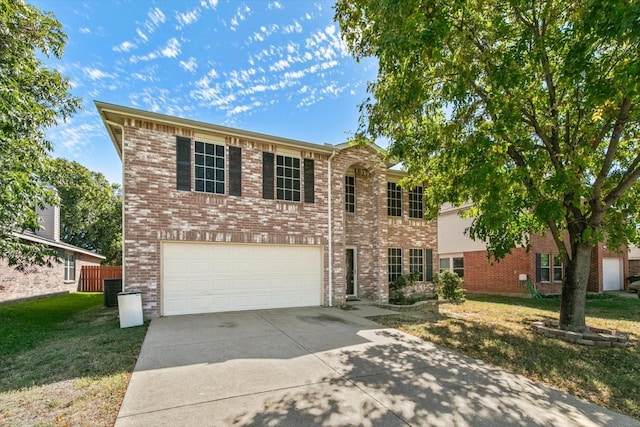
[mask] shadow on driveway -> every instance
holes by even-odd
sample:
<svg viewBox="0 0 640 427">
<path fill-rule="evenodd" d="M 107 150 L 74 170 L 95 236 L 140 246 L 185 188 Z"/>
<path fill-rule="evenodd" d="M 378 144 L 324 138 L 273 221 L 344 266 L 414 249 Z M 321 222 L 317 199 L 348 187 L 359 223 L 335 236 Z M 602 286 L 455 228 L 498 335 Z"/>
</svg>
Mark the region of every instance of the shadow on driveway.
<svg viewBox="0 0 640 427">
<path fill-rule="evenodd" d="M 117 421 L 116 426 L 151 425 L 264 425 L 275 426 L 339 425 L 502 426 L 640 426 L 640 422 L 437 346 L 338 309 L 324 308 L 304 308 L 161 318 L 152 322 Z"/>
</svg>

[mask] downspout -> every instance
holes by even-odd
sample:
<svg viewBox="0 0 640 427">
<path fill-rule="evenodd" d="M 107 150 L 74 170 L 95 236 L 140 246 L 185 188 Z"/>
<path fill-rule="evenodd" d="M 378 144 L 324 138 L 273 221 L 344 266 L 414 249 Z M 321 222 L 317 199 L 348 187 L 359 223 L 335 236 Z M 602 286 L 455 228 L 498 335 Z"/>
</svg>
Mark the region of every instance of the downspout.
<svg viewBox="0 0 640 427">
<path fill-rule="evenodd" d="M 122 135 L 122 146 L 121 150 L 122 170 L 122 205 L 121 209 L 122 219 L 121 221 L 122 225 L 122 253 L 121 257 L 122 273 L 122 284 L 121 291 L 124 292 L 125 290 L 125 264 L 124 260 L 125 254 L 124 246 L 125 240 L 125 230 L 124 223 L 125 205 L 124 201 L 125 191 L 124 167 L 125 161 L 125 135 L 124 126 L 118 123 L 107 120 L 104 121 L 108 124 L 120 128 Z"/>
<path fill-rule="evenodd" d="M 333 239 L 332 226 L 332 160 L 336 154 L 336 151 L 333 151 L 328 160 L 328 236 L 329 240 L 328 245 L 328 258 L 329 266 L 328 264 L 329 278 L 328 282 L 329 284 L 329 306 L 333 306 L 333 267 L 332 269 L 333 261 L 333 246 L 332 239 Z"/>
</svg>

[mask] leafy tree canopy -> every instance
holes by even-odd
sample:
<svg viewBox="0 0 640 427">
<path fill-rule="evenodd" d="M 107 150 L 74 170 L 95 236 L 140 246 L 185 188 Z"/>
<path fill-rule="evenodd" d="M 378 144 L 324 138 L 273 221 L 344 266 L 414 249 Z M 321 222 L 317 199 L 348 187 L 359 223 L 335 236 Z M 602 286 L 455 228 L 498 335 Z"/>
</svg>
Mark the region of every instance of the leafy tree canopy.
<svg viewBox="0 0 640 427">
<path fill-rule="evenodd" d="M 391 141 L 389 154 L 405 162 L 413 182 L 427 181 L 425 203 L 432 219 L 445 201 L 460 205 L 471 201 L 474 220 L 469 235 L 487 241 L 490 255 L 502 257 L 518 244 L 528 244 L 528 234 L 548 230 L 554 237 L 567 270 L 560 318 L 563 329 L 584 330 L 584 303 L 592 246 L 606 238 L 611 249 L 631 241 L 639 242 L 640 150 L 639 134 L 640 48 L 640 3 L 623 0 L 593 0 L 577 2 L 552 0 L 452 0 L 338 0 L 335 13 L 350 51 L 357 57 L 374 56 L 379 60 L 378 79 L 368 86 L 371 97 L 362 104 L 362 134 L 375 138 L 383 135 Z"/>
<path fill-rule="evenodd" d="M 91 171 L 78 163 L 59 158 L 52 161 L 52 182 L 55 186 L 60 199 L 60 212 L 61 240 L 67 243 L 93 251 L 97 252 L 106 257 L 105 264 L 112 265 L 121 265 L 122 227 L 122 196 L 120 186 L 116 184 L 110 184 L 103 174 Z"/>
<path fill-rule="evenodd" d="M 44 248 L 27 244 L 14 237 L 12 233 L 39 228 L 35 207 L 49 203 L 55 203 L 55 195 L 47 185 L 48 159 L 52 146 L 44 137 L 44 129 L 55 125 L 60 117 L 65 119 L 79 107 L 79 100 L 69 94 L 70 83 L 56 71 L 46 68 L 39 59 L 39 55 L 61 57 L 66 38 L 54 16 L 18 0 L 0 0 L 0 252 L 0 256 L 8 258 L 10 263 L 22 267 L 34 263 L 44 263 L 48 254 Z"/>
</svg>

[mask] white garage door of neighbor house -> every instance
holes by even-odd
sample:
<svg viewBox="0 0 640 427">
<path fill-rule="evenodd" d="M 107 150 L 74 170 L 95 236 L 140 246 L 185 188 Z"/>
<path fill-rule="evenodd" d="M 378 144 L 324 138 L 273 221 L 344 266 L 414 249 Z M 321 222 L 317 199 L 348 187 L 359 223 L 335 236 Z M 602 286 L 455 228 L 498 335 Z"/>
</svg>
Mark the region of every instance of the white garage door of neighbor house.
<svg viewBox="0 0 640 427">
<path fill-rule="evenodd" d="M 622 289 L 622 260 L 618 258 L 603 258 L 603 290 L 606 291 L 618 290 Z"/>
<path fill-rule="evenodd" d="M 162 247 L 162 312 L 164 316 L 174 315 L 275 308 L 311 306 L 321 305 L 323 251 L 321 246 L 304 246 L 249 244 L 163 242 Z"/>
</svg>

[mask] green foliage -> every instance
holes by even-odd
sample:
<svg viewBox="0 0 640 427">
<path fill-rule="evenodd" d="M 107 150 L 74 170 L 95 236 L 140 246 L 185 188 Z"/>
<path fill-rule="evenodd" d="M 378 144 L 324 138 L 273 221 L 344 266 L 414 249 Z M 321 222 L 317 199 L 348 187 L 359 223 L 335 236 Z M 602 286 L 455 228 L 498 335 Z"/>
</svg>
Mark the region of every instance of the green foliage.
<svg viewBox="0 0 640 427">
<path fill-rule="evenodd" d="M 89 250 L 98 252 L 106 257 L 105 264 L 112 265 L 121 265 L 122 229 L 122 195 L 119 185 L 110 183 L 101 173 L 93 172 L 76 162 L 59 158 L 52 161 L 52 184 L 57 188 L 61 206 L 61 239 L 66 242 Z"/>
<path fill-rule="evenodd" d="M 35 207 L 55 203 L 55 195 L 46 184 L 49 170 L 47 160 L 52 147 L 50 142 L 44 138 L 44 129 L 55 125 L 59 117 L 66 118 L 77 109 L 80 101 L 69 94 L 70 83 L 56 71 L 48 69 L 38 60 L 39 55 L 61 57 L 66 37 L 52 14 L 42 12 L 36 8 L 18 0 L 0 0 L 0 172 L 0 252 L 0 256 L 8 258 L 9 262 L 20 268 L 25 268 L 32 263 L 41 264 L 46 263 L 50 254 L 45 248 L 26 244 L 13 236 L 12 232 L 37 229 L 39 225 Z"/>
<path fill-rule="evenodd" d="M 438 296 L 442 298 L 453 302 L 464 301 L 465 297 L 465 291 L 461 288 L 462 280 L 456 273 L 446 270 L 436 275 L 434 282 L 436 286 Z"/>
<path fill-rule="evenodd" d="M 391 141 L 388 152 L 391 157 L 402 161 L 411 176 L 406 181 L 429 183 L 425 188 L 425 207 L 429 218 L 435 218 L 441 205 L 446 202 L 459 206 L 470 202 L 474 205 L 467 214 L 474 217 L 469 236 L 487 242 L 490 255 L 500 259 L 518 245 L 527 246 L 529 235 L 548 229 L 555 239 L 568 273 L 561 322 L 570 320 L 572 329 L 584 327 L 584 307 L 580 308 L 585 291 L 590 248 L 606 237 L 610 249 L 629 242 L 640 243 L 640 109 L 638 105 L 640 88 L 640 3 L 614 0 L 577 2 L 545 0 L 524 1 L 470 0 L 439 2 L 432 0 L 338 0 L 335 13 L 349 50 L 357 57 L 375 56 L 378 60 L 378 78 L 367 87 L 371 95 L 362 105 L 360 137 L 384 137 Z"/>
<path fill-rule="evenodd" d="M 389 283 L 389 299 L 391 303 L 400 304 L 405 304 L 407 297 L 405 294 L 405 289 L 414 285 L 418 274 L 414 272 L 410 274 L 398 276 L 393 282 Z"/>
</svg>

